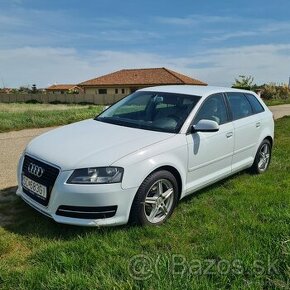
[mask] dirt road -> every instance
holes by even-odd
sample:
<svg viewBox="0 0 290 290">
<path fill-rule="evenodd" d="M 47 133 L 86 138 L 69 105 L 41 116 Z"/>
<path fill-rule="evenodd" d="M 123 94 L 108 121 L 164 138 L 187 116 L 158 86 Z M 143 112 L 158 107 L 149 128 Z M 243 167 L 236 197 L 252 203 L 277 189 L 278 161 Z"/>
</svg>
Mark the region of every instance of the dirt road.
<svg viewBox="0 0 290 290">
<path fill-rule="evenodd" d="M 32 138 L 50 130 L 54 128 L 42 128 L 40 129 L 28 129 L 19 131 L 15 131 L 6 133 L 0 133 L 0 190 L 16 185 L 16 171 L 18 160 L 21 154 L 26 146 Z"/>
</svg>

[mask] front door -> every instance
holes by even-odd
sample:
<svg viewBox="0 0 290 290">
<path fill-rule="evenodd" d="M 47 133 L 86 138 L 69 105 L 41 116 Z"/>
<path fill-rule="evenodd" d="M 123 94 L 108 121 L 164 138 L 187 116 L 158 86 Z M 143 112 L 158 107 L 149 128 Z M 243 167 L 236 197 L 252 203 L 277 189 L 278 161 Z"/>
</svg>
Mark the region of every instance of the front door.
<svg viewBox="0 0 290 290">
<path fill-rule="evenodd" d="M 194 125 L 201 119 L 206 119 L 216 121 L 220 127 L 218 132 L 198 132 L 187 135 L 188 157 L 187 190 L 187 194 L 230 174 L 234 144 L 234 128 L 227 111 L 223 94 L 215 94 L 208 97 L 201 106 L 194 119 Z"/>
</svg>

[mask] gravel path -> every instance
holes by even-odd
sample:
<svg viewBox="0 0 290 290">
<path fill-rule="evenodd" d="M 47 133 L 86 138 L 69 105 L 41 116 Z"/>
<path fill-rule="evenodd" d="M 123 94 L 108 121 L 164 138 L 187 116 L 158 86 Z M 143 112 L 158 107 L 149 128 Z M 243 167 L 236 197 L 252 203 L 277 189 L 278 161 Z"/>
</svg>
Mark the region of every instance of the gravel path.
<svg viewBox="0 0 290 290">
<path fill-rule="evenodd" d="M 39 135 L 54 128 L 52 126 L 51 128 L 31 129 L 27 129 L 19 131 L 14 131 L 6 133 L 0 133 L 0 190 L 13 186 L 17 185 L 16 170 L 18 161 L 21 154 L 26 146 L 30 140 Z"/>
<path fill-rule="evenodd" d="M 281 105 L 273 106 L 269 107 L 272 112 L 273 112 L 274 116 L 275 119 L 282 118 L 284 116 L 290 115 L 290 104 L 284 104 L 286 105 Z"/>
</svg>

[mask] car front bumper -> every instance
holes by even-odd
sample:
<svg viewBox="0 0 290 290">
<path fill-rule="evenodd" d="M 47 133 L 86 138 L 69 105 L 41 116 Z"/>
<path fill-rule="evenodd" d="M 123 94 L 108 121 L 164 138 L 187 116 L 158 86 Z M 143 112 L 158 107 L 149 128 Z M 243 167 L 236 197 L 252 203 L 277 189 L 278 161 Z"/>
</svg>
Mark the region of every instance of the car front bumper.
<svg viewBox="0 0 290 290">
<path fill-rule="evenodd" d="M 21 183 L 21 178 L 23 158 L 21 157 L 18 168 L 18 188 L 16 194 L 22 198 L 29 205 L 41 213 L 51 218 L 57 222 L 67 224 L 85 226 L 110 226 L 126 224 L 129 219 L 130 211 L 133 200 L 138 188 L 122 189 L 121 183 L 109 184 L 99 184 L 89 185 L 69 184 L 65 183 L 73 171 L 60 171 L 51 192 L 49 201 L 47 206 L 42 205 L 26 194 L 23 190 Z M 102 215 L 102 217 L 95 218 L 91 218 L 92 211 L 98 211 L 97 216 Z M 111 211 L 113 207 L 115 210 Z"/>
</svg>

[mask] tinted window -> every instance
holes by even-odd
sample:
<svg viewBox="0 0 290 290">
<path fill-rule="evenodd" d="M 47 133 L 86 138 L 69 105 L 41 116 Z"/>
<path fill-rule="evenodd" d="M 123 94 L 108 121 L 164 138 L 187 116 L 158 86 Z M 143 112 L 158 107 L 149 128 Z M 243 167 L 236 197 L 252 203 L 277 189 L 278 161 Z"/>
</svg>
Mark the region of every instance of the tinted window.
<svg viewBox="0 0 290 290">
<path fill-rule="evenodd" d="M 203 119 L 216 121 L 218 124 L 222 124 L 227 122 L 228 121 L 228 117 L 226 108 L 223 96 L 222 94 L 216 94 L 207 98 L 205 102 L 202 105 L 195 118 L 194 124 Z"/>
<path fill-rule="evenodd" d="M 250 104 L 248 100 L 243 93 L 237 93 L 233 92 L 235 93 L 227 93 L 227 95 L 231 111 L 232 111 L 233 116 L 233 120 L 234 120 L 246 117 L 252 115 L 252 109 Z"/>
<path fill-rule="evenodd" d="M 264 111 L 264 109 L 260 102 L 259 101 L 254 95 L 250 94 L 245 94 L 249 101 L 251 105 L 254 112 L 255 113 L 259 113 Z"/>
</svg>

